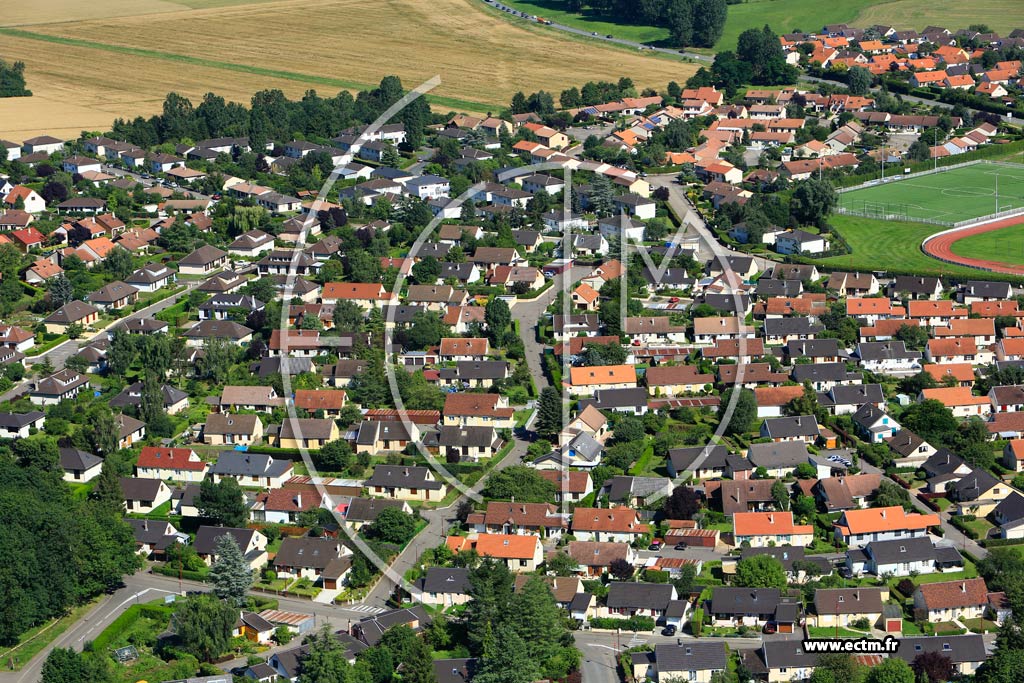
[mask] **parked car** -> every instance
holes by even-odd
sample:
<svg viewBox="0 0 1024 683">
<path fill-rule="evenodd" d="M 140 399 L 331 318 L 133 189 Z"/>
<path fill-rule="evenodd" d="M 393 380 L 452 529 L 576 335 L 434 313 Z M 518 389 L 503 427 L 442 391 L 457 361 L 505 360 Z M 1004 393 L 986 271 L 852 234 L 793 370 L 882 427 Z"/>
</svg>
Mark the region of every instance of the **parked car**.
<svg viewBox="0 0 1024 683">
<path fill-rule="evenodd" d="M 663 544 L 662 540 L 656 539 L 649 545 L 648 550 L 651 551 L 657 551 L 661 549 Z"/>
<path fill-rule="evenodd" d="M 661 632 L 663 636 L 673 636 L 677 633 L 677 628 L 675 624 L 670 624 L 665 626 Z"/>
<path fill-rule="evenodd" d="M 688 546 L 686 542 L 680 542 L 674 545 L 674 550 L 684 550 L 688 548 Z"/>
<path fill-rule="evenodd" d="M 764 625 L 763 630 L 763 634 L 775 634 L 777 630 L 775 624 L 769 622 Z"/>
</svg>

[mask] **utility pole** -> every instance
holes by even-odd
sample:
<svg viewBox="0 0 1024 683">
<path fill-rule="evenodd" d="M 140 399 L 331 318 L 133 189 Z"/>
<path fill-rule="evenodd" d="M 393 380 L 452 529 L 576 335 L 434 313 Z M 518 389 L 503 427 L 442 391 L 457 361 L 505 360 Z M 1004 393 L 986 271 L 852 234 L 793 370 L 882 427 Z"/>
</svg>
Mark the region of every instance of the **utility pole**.
<svg viewBox="0 0 1024 683">
<path fill-rule="evenodd" d="M 934 146 L 937 151 L 937 127 L 933 128 L 933 132 Z M 937 170 L 937 161 L 938 157 L 937 153 L 933 152 L 934 164 L 934 170 L 938 171 Z"/>
<path fill-rule="evenodd" d="M 999 201 L 998 170 L 995 173 L 995 212 L 998 213 L 999 211 Z"/>
</svg>

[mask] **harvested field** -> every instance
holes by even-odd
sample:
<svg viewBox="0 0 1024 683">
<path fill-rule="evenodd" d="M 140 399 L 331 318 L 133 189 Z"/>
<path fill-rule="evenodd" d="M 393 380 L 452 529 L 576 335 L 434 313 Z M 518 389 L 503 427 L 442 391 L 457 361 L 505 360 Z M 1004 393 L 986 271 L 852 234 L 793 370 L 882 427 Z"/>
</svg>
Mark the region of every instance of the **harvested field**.
<svg viewBox="0 0 1024 683">
<path fill-rule="evenodd" d="M 638 87 L 663 87 L 670 80 L 684 81 L 696 67 L 679 61 L 644 55 L 512 25 L 474 7 L 473 0 L 381 0 L 370 4 L 360 0 L 286 0 L 217 6 L 233 0 L 184 0 L 206 8 L 163 11 L 164 0 L 143 0 L 152 13 L 24 26 L 16 33 L 5 30 L 0 57 L 26 61 L 29 88 L 39 94 L 40 104 L 20 104 L 21 110 L 33 112 L 30 119 L 0 112 L 0 136 L 25 137 L 27 130 L 67 134 L 108 125 L 114 115 L 131 116 L 156 112 L 165 93 L 174 89 L 196 101 L 208 90 L 245 102 L 256 89 L 280 88 L 293 97 L 310 87 L 326 94 L 374 85 L 386 74 L 398 74 L 409 88 L 439 74 L 443 83 L 431 93 L 438 107 L 479 112 L 494 111 L 506 105 L 517 90 L 554 92 L 585 81 L 630 76 Z M 95 106 L 102 106 L 105 115 L 87 116 Z M 69 109 L 53 106 L 57 101 L 72 103 Z M 116 0 L 101 0 L 107 10 Z"/>
</svg>

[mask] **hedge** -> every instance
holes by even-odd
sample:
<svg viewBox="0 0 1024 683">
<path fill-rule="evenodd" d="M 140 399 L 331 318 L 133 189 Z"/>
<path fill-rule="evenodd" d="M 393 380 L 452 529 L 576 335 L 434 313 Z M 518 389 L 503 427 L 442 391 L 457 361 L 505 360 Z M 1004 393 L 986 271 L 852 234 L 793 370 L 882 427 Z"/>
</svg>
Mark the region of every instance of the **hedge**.
<svg viewBox="0 0 1024 683">
<path fill-rule="evenodd" d="M 180 574 L 181 578 L 205 583 L 208 579 L 207 575 L 200 572 L 189 570 L 182 570 Z M 169 566 L 155 566 L 150 570 L 154 573 L 176 578 L 180 575 L 177 567 Z"/>
<path fill-rule="evenodd" d="M 652 631 L 655 627 L 655 621 L 652 617 L 642 616 L 635 616 L 624 619 L 616 618 L 591 618 L 589 621 L 591 627 L 595 629 L 603 629 L 612 630 L 616 629 L 639 632 L 642 631 Z"/>
<path fill-rule="evenodd" d="M 94 652 L 103 652 L 108 649 L 113 642 L 130 628 L 139 618 L 144 617 L 155 619 L 165 619 L 169 620 L 175 609 L 161 605 L 139 604 L 131 606 L 120 615 L 92 641 L 92 648 Z"/>
<path fill-rule="evenodd" d="M 987 548 L 993 548 L 1007 546 L 1024 545 L 1024 538 L 1006 539 L 1008 538 L 988 538 L 980 540 L 979 544 Z"/>
<path fill-rule="evenodd" d="M 702 608 L 696 608 L 693 612 L 690 623 L 692 635 L 695 637 L 700 637 L 702 631 L 704 612 Z"/>
</svg>

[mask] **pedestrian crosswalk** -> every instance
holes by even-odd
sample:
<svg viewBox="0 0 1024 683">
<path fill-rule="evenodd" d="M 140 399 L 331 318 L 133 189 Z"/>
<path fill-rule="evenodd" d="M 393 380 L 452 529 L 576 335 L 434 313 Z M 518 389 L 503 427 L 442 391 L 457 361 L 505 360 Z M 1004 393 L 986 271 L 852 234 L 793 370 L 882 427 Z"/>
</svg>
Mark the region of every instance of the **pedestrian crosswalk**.
<svg viewBox="0 0 1024 683">
<path fill-rule="evenodd" d="M 378 614 L 387 610 L 370 605 L 360 604 L 353 604 L 351 605 L 345 605 L 344 609 L 355 612 L 370 614 Z"/>
</svg>

